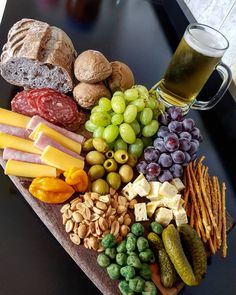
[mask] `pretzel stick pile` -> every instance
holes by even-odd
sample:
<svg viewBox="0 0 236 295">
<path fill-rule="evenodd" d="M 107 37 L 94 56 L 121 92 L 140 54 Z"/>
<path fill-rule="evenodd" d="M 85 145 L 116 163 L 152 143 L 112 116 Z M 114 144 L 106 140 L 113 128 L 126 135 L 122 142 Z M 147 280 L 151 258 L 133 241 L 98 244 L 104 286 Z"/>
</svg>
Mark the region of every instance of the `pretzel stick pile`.
<svg viewBox="0 0 236 295">
<path fill-rule="evenodd" d="M 189 218 L 190 224 L 196 230 L 202 241 L 208 245 L 212 256 L 214 255 L 218 249 L 222 248 L 222 256 L 227 257 L 227 246 L 226 223 L 226 212 L 225 195 L 226 187 L 224 182 L 220 187 L 218 178 L 216 176 L 210 177 L 208 173 L 208 167 L 202 164 L 205 157 L 202 157 L 197 161 L 192 162 L 185 168 L 184 179 L 185 188 L 184 193 L 184 207 Z"/>
</svg>

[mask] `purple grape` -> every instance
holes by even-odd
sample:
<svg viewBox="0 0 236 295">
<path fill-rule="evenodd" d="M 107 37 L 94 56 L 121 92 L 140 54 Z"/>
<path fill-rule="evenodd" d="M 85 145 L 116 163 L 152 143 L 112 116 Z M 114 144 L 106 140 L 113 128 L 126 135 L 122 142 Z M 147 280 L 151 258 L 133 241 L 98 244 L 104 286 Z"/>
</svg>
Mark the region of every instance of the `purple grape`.
<svg viewBox="0 0 236 295">
<path fill-rule="evenodd" d="M 193 139 L 195 139 L 199 140 L 199 139 L 201 135 L 199 128 L 195 127 L 194 127 L 191 132 Z"/>
<path fill-rule="evenodd" d="M 201 142 L 203 141 L 203 137 L 202 134 L 200 134 L 198 139 L 200 143 Z"/>
<path fill-rule="evenodd" d="M 136 166 L 136 168 L 139 173 L 146 174 L 146 170 L 147 164 L 145 161 L 140 161 Z"/>
<path fill-rule="evenodd" d="M 145 178 L 146 178 L 148 182 L 153 181 L 158 181 L 158 177 L 151 176 L 147 174 L 146 173 Z"/>
<path fill-rule="evenodd" d="M 185 131 L 190 131 L 195 127 L 195 123 L 193 119 L 189 118 L 185 118 L 187 119 L 184 119 L 182 123 L 183 123 L 183 127 Z"/>
<path fill-rule="evenodd" d="M 187 166 L 191 160 L 191 157 L 188 152 L 184 152 L 185 156 L 185 160 L 182 165 L 183 166 Z"/>
<path fill-rule="evenodd" d="M 158 119 L 161 124 L 164 125 L 168 125 L 168 124 L 170 121 L 170 117 L 168 113 L 166 112 L 165 112 L 161 114 Z"/>
<path fill-rule="evenodd" d="M 162 153 L 162 152 L 166 152 L 166 149 L 164 145 L 164 140 L 161 138 L 156 138 L 153 143 L 153 146 Z"/>
<path fill-rule="evenodd" d="M 196 143 L 197 147 L 199 148 L 200 143 L 199 142 L 197 139 L 193 139 L 192 142 Z"/>
<path fill-rule="evenodd" d="M 183 117 L 183 113 L 181 108 L 177 107 L 171 107 L 167 109 L 167 112 L 170 116 L 172 120 L 181 121 L 182 121 Z"/>
<path fill-rule="evenodd" d="M 155 163 L 151 163 L 147 165 L 146 170 L 147 175 L 149 175 L 151 177 L 156 177 L 160 174 L 161 170 L 161 168 L 159 164 Z"/>
<path fill-rule="evenodd" d="M 172 164 L 172 159 L 170 155 L 165 153 L 162 153 L 159 158 L 159 161 L 158 162 L 162 167 L 167 168 L 171 166 Z"/>
<path fill-rule="evenodd" d="M 172 153 L 171 152 L 171 156 L 172 158 L 174 163 L 178 164 L 182 164 L 183 163 L 185 159 L 185 155 L 184 152 L 183 152 L 179 150 L 176 151 Z"/>
<path fill-rule="evenodd" d="M 168 127 L 166 126 L 162 126 L 158 129 L 157 136 L 163 138 L 165 137 L 170 133 Z"/>
<path fill-rule="evenodd" d="M 190 156 L 191 156 L 196 153 L 197 153 L 198 147 L 196 143 L 192 141 L 191 142 L 190 144 L 191 146 L 188 152 L 189 152 Z"/>
<path fill-rule="evenodd" d="M 169 135 L 164 138 L 164 144 L 167 151 L 172 152 L 176 151 L 179 147 L 179 140 L 176 134 L 172 133 L 169 134 Z"/>
<path fill-rule="evenodd" d="M 181 133 L 182 131 L 182 123 L 177 121 L 172 121 L 168 124 L 168 128 L 170 132 Z"/>
<path fill-rule="evenodd" d="M 165 170 L 162 170 L 158 178 L 159 181 L 163 183 L 163 182 L 167 181 L 171 181 L 173 178 L 173 177 L 172 173 L 168 170 L 164 169 Z"/>
<path fill-rule="evenodd" d="M 187 138 L 180 138 L 179 141 L 180 144 L 179 149 L 183 151 L 188 151 L 190 148 L 191 147 L 190 142 Z"/>
<path fill-rule="evenodd" d="M 153 162 L 157 162 L 159 158 L 160 153 L 158 153 L 160 152 L 153 147 L 154 146 L 151 146 L 147 147 L 144 151 L 144 156 L 145 160 L 149 163 Z"/>
<path fill-rule="evenodd" d="M 196 153 L 192 155 L 191 156 L 191 161 L 193 161 L 197 158 L 197 154 Z"/>
<path fill-rule="evenodd" d="M 178 178 L 182 176 L 183 174 L 183 168 L 182 166 L 178 164 L 175 164 L 171 166 L 170 169 L 171 172 L 174 178 Z"/>
<path fill-rule="evenodd" d="M 185 138 L 189 140 L 190 142 L 192 140 L 192 136 L 189 132 L 185 131 L 184 131 L 180 133 L 179 136 L 181 138 Z"/>
</svg>

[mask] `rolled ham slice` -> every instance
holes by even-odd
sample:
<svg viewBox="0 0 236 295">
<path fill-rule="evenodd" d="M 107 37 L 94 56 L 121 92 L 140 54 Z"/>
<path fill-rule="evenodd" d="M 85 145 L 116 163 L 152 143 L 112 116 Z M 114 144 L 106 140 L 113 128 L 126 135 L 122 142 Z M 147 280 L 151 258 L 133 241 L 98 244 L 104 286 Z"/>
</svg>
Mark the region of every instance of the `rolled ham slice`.
<svg viewBox="0 0 236 295">
<path fill-rule="evenodd" d="M 37 138 L 34 142 L 34 146 L 43 151 L 47 146 L 51 146 L 58 149 L 59 150 L 72 156 L 79 159 L 84 160 L 84 158 L 78 154 L 65 147 L 56 141 L 45 134 L 41 132 L 40 132 L 38 137 Z"/>
<path fill-rule="evenodd" d="M 6 160 L 14 160 L 24 162 L 35 163 L 39 164 L 43 164 L 43 163 L 40 158 L 40 155 L 24 152 L 17 150 L 9 148 L 5 148 L 3 152 L 3 159 Z"/>
<path fill-rule="evenodd" d="M 79 143 L 83 143 L 84 141 L 84 136 L 74 133 L 63 128 L 55 125 L 49 122 L 41 117 L 37 115 L 32 117 L 27 126 L 27 129 L 32 130 L 34 130 L 40 122 L 55 130 L 65 136 Z"/>
<path fill-rule="evenodd" d="M 4 124 L 0 124 L 0 132 L 1 132 L 12 135 L 16 136 L 21 138 L 28 139 L 28 137 L 30 133 L 30 131 L 29 130 L 18 127 L 8 125 Z"/>
</svg>

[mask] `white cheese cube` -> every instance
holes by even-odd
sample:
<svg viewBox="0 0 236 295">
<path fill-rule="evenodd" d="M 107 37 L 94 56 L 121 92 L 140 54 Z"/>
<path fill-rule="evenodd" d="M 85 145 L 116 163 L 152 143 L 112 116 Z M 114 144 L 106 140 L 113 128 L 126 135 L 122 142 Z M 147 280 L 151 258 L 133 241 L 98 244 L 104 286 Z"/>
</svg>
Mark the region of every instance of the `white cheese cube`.
<svg viewBox="0 0 236 295">
<path fill-rule="evenodd" d="M 178 194 L 172 198 L 164 198 L 164 202 L 165 206 L 171 209 L 178 210 L 179 207 L 180 209 L 181 205 L 182 207 L 183 201 L 180 194 Z"/>
<path fill-rule="evenodd" d="M 150 191 L 150 185 L 146 179 L 145 177 L 139 180 L 140 181 L 135 181 L 132 186 L 133 190 L 140 196 L 143 197 L 148 195 Z"/>
<path fill-rule="evenodd" d="M 145 177 L 141 172 L 138 177 L 133 181 L 133 183 L 138 182 L 138 181 L 144 179 L 142 178 L 146 178 Z"/>
<path fill-rule="evenodd" d="M 183 207 L 178 210 L 173 210 L 174 218 L 177 226 L 181 226 L 180 225 L 188 223 L 188 220 L 186 212 L 184 208 Z"/>
<path fill-rule="evenodd" d="M 130 201 L 135 198 L 138 194 L 137 193 L 133 188 L 133 186 L 131 182 L 129 182 L 122 190 L 121 192 L 123 195 L 124 196 Z"/>
<path fill-rule="evenodd" d="M 135 218 L 136 222 L 143 221 L 144 221 L 148 220 L 146 207 L 146 203 L 138 203 L 134 205 L 134 210 Z"/>
<path fill-rule="evenodd" d="M 150 192 L 148 196 L 146 197 L 149 198 L 153 198 L 158 197 L 159 193 L 159 188 L 160 190 L 161 183 L 156 181 L 151 181 L 153 182 L 149 182 L 150 186 Z"/>
<path fill-rule="evenodd" d="M 150 202 L 146 204 L 146 208 L 148 217 L 150 217 L 150 219 L 155 212 L 157 208 L 163 206 L 163 202 L 159 201 L 155 201 L 157 202 Z"/>
<path fill-rule="evenodd" d="M 183 183 L 180 178 L 174 178 L 171 182 L 171 184 L 175 186 L 178 191 L 179 192 L 185 188 L 184 184 Z"/>
<path fill-rule="evenodd" d="M 171 198 L 175 196 L 178 192 L 175 186 L 171 184 L 168 182 L 164 182 L 161 186 L 159 191 L 159 195 L 164 197 Z"/>
<path fill-rule="evenodd" d="M 170 223 L 173 218 L 173 215 L 172 210 L 165 208 L 160 208 L 156 211 L 155 220 L 156 221 L 161 224 L 161 225 L 166 226 Z"/>
</svg>

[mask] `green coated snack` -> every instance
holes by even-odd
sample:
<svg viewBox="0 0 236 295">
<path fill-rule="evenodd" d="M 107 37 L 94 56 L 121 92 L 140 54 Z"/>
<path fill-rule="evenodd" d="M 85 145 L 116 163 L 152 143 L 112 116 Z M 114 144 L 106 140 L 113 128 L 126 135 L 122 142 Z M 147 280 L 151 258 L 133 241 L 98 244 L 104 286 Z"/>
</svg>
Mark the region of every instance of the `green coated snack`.
<svg viewBox="0 0 236 295">
<path fill-rule="evenodd" d="M 134 251 L 128 251 L 126 252 L 128 256 L 129 254 L 130 256 L 133 255 L 138 257 L 138 253 Z"/>
<path fill-rule="evenodd" d="M 126 250 L 130 252 L 131 251 L 135 251 L 136 249 L 136 244 L 137 240 L 135 236 L 133 235 L 134 236 L 129 235 L 126 240 Z"/>
<path fill-rule="evenodd" d="M 127 259 L 127 265 L 132 266 L 137 269 L 141 269 L 142 265 L 142 264 L 138 256 L 136 255 L 129 255 Z"/>
<path fill-rule="evenodd" d="M 120 275 L 120 266 L 114 263 L 112 264 L 111 264 L 107 267 L 107 271 L 110 278 L 113 280 L 119 279 Z"/>
<path fill-rule="evenodd" d="M 121 266 L 125 266 L 127 263 L 127 255 L 124 253 L 118 253 L 116 256 L 116 260 L 117 264 Z"/>
<path fill-rule="evenodd" d="M 134 295 L 134 292 L 130 289 L 129 284 L 127 281 L 123 280 L 122 282 L 121 280 L 118 286 L 119 289 L 122 295 Z"/>
<path fill-rule="evenodd" d="M 125 277 L 128 280 L 134 278 L 136 274 L 135 268 L 132 266 L 129 265 L 122 267 L 120 270 L 121 275 Z"/>
<path fill-rule="evenodd" d="M 105 254 L 102 253 L 97 256 L 97 261 L 100 266 L 106 268 L 104 267 L 108 267 L 110 265 L 110 261 L 109 257 Z"/>
<path fill-rule="evenodd" d="M 149 248 L 149 244 L 147 239 L 143 237 L 139 237 L 137 240 L 137 247 L 139 252 L 141 252 Z"/>
<path fill-rule="evenodd" d="M 155 221 L 151 223 L 151 228 L 154 233 L 158 234 L 162 234 L 163 228 L 163 226 L 159 223 Z"/>
<path fill-rule="evenodd" d="M 142 262 L 147 262 L 151 263 L 155 261 L 155 259 L 153 251 L 150 249 L 146 249 L 146 250 L 139 253 L 139 257 Z"/>
<path fill-rule="evenodd" d="M 111 259 L 115 259 L 116 257 L 116 253 L 117 255 L 116 250 L 115 248 L 108 248 L 106 249 L 105 250 L 105 254 Z"/>
<path fill-rule="evenodd" d="M 130 237 L 135 238 L 137 237 L 131 232 L 129 232 L 126 237 L 126 239 Z"/>
<path fill-rule="evenodd" d="M 121 242 L 120 242 L 116 249 L 117 251 L 117 253 L 126 253 L 126 241 L 124 240 Z"/>
<path fill-rule="evenodd" d="M 116 243 L 116 239 L 114 235 L 110 234 L 108 234 L 104 236 L 101 243 L 102 245 L 105 249 L 114 247 Z"/>
<path fill-rule="evenodd" d="M 145 281 L 140 277 L 138 276 L 134 278 L 129 280 L 129 286 L 132 291 L 137 292 L 142 292 L 144 288 L 145 284 Z"/>
<path fill-rule="evenodd" d="M 136 236 L 138 237 L 143 235 L 144 233 L 144 228 L 142 224 L 140 223 L 134 223 L 131 227 L 131 233 L 132 233 Z"/>
<path fill-rule="evenodd" d="M 143 263 L 141 268 L 139 272 L 139 274 L 142 278 L 146 280 L 150 280 L 151 278 L 151 271 L 149 265 L 145 263 Z"/>
<path fill-rule="evenodd" d="M 157 289 L 154 283 L 150 281 L 146 281 L 143 289 L 142 295 L 157 295 Z"/>
</svg>

